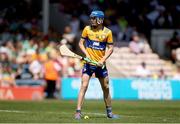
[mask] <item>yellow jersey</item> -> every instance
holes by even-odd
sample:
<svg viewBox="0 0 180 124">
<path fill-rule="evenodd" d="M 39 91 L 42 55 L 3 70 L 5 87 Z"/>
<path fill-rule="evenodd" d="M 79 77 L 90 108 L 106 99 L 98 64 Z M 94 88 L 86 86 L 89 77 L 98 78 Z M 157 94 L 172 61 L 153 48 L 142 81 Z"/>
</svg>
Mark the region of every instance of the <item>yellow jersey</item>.
<svg viewBox="0 0 180 124">
<path fill-rule="evenodd" d="M 98 62 L 105 54 L 106 46 L 108 44 L 113 44 L 113 42 L 112 31 L 109 29 L 105 27 L 104 27 L 100 30 L 93 30 L 92 31 L 91 26 L 86 26 L 83 31 L 82 34 L 82 38 L 85 39 L 85 46 L 86 50 L 90 56 L 90 60 L 91 59 Z"/>
</svg>

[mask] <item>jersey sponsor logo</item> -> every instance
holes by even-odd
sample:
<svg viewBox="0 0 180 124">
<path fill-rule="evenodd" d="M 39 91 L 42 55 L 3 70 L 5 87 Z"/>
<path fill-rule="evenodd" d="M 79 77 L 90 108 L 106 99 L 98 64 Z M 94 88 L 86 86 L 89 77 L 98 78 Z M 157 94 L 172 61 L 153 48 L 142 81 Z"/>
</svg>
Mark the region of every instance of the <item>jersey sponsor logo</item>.
<svg viewBox="0 0 180 124">
<path fill-rule="evenodd" d="M 104 50 L 104 48 L 96 46 L 89 45 L 88 48 L 91 48 L 95 50 Z"/>
<path fill-rule="evenodd" d="M 91 45 L 88 47 L 96 50 L 103 50 L 106 49 L 101 46 L 95 46 Z"/>
<path fill-rule="evenodd" d="M 99 42 L 95 42 L 94 41 L 93 46 L 99 46 L 101 44 Z"/>
<path fill-rule="evenodd" d="M 100 42 L 87 39 L 86 40 L 86 47 L 91 48 L 97 50 L 105 50 L 107 42 Z"/>
</svg>

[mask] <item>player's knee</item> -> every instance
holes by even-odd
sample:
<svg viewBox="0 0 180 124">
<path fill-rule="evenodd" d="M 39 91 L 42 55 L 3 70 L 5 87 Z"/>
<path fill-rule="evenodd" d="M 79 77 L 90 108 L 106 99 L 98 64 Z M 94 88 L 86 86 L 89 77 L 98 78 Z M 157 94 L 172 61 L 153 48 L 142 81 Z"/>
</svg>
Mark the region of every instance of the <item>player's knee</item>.
<svg viewBox="0 0 180 124">
<path fill-rule="evenodd" d="M 107 85 L 103 87 L 103 91 L 106 92 L 110 91 L 109 90 L 109 86 Z"/>
<path fill-rule="evenodd" d="M 88 87 L 87 85 L 82 85 L 81 88 L 83 91 L 86 91 Z"/>
<path fill-rule="evenodd" d="M 103 87 L 106 91 L 107 90 L 109 89 L 109 84 L 107 83 L 105 83 Z"/>
</svg>

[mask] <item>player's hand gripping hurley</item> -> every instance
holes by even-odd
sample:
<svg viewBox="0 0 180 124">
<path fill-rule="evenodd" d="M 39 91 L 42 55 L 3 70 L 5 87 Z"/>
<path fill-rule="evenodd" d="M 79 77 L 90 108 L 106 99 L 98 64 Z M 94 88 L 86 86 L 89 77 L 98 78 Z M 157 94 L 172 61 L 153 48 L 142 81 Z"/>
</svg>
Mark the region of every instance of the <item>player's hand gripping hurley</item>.
<svg viewBox="0 0 180 124">
<path fill-rule="evenodd" d="M 86 62 L 96 66 L 99 66 L 99 63 L 88 58 L 83 57 L 79 55 L 78 55 L 70 50 L 68 48 L 66 45 L 61 45 L 59 48 L 61 55 L 69 57 L 78 58 L 78 59 L 86 61 Z M 106 66 L 103 65 L 100 67 L 104 68 Z"/>
</svg>

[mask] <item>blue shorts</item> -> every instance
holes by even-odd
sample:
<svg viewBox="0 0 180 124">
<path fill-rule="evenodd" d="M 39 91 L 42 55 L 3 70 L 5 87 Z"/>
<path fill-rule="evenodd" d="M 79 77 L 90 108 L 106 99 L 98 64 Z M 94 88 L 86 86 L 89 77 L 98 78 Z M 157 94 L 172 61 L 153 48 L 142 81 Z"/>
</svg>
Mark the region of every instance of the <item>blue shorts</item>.
<svg viewBox="0 0 180 124">
<path fill-rule="evenodd" d="M 103 77 L 101 78 L 106 78 L 104 77 L 108 76 L 108 72 L 106 67 L 105 66 L 102 70 L 102 67 L 99 67 L 92 65 L 86 63 L 86 65 L 85 63 L 82 71 L 83 74 L 89 74 L 87 75 L 92 76 L 93 73 L 95 73 L 95 76 L 98 78 Z"/>
</svg>

